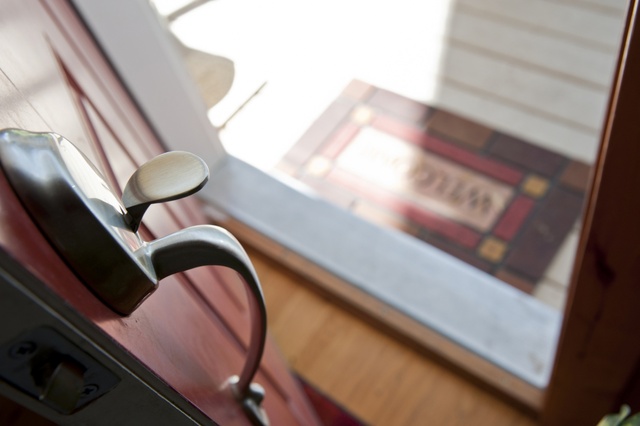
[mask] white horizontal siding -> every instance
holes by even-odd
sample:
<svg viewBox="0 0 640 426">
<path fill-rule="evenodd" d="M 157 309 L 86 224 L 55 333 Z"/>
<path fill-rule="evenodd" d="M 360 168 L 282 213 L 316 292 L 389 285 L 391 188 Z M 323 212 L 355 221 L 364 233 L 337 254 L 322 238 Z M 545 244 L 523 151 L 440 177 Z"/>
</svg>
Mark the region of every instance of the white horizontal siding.
<svg viewBox="0 0 640 426">
<path fill-rule="evenodd" d="M 515 21 L 538 28 L 542 31 L 547 30 L 559 35 L 589 42 L 595 46 L 614 49 L 619 45 L 621 30 L 620 23 L 621 17 L 616 17 L 587 8 L 578 7 L 566 2 L 557 2 L 542 0 L 458 0 L 456 4 L 483 11 Z"/>
<path fill-rule="evenodd" d="M 576 82 L 583 82 L 606 90 L 610 84 L 617 53 L 614 49 L 607 52 L 593 48 L 566 38 L 560 38 L 548 33 L 530 27 L 484 15 L 472 14 L 466 9 L 462 9 L 451 18 L 449 33 L 450 39 L 478 49 L 490 55 L 496 55 L 522 66 L 530 65 L 542 73 L 548 72 Z"/>
</svg>

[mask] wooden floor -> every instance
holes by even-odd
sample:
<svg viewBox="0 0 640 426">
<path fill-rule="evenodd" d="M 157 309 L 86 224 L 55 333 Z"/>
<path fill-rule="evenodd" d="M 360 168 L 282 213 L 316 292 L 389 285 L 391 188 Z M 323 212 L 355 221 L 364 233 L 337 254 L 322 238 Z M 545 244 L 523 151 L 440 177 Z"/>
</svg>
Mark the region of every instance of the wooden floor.
<svg viewBox="0 0 640 426">
<path fill-rule="evenodd" d="M 493 394 L 468 381 L 439 363 L 414 351 L 313 290 L 311 285 L 255 250 L 248 250 L 262 282 L 268 307 L 270 331 L 292 368 L 301 376 L 368 424 L 375 425 L 472 425 L 476 426 L 491 425 L 535 425 L 533 419 Z"/>
</svg>

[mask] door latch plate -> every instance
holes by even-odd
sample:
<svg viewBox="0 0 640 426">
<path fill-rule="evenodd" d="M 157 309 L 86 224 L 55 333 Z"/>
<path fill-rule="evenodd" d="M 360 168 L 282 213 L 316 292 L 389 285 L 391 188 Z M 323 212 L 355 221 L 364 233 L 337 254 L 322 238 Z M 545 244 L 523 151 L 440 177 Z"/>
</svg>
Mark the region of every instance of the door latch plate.
<svg viewBox="0 0 640 426">
<path fill-rule="evenodd" d="M 80 409 L 113 389 L 119 382 L 118 377 L 100 363 L 54 329 L 49 327 L 40 327 L 28 331 L 0 346 L 0 378 L 62 414 L 70 414 Z"/>
</svg>

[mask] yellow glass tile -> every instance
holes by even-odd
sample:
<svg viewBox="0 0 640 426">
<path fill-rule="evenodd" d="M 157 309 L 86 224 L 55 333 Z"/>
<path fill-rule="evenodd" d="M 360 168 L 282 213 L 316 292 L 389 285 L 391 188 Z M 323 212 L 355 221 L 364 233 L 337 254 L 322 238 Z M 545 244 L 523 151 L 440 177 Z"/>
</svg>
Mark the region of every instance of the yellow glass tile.
<svg viewBox="0 0 640 426">
<path fill-rule="evenodd" d="M 309 162 L 306 166 L 306 171 L 311 175 L 321 177 L 326 175 L 330 170 L 332 166 L 332 162 L 325 157 L 319 156 L 314 156 Z"/>
<path fill-rule="evenodd" d="M 492 237 L 487 237 L 481 244 L 478 250 L 479 255 L 485 259 L 495 263 L 501 261 L 504 256 L 506 252 L 507 246 L 504 242 Z"/>
<path fill-rule="evenodd" d="M 549 187 L 549 181 L 542 177 L 535 175 L 529 175 L 525 181 L 522 185 L 522 191 L 528 195 L 537 198 L 542 197 L 547 191 Z"/>
<path fill-rule="evenodd" d="M 356 124 L 363 125 L 370 123 L 374 115 L 374 111 L 369 107 L 361 105 L 356 108 L 352 113 L 351 118 Z"/>
</svg>

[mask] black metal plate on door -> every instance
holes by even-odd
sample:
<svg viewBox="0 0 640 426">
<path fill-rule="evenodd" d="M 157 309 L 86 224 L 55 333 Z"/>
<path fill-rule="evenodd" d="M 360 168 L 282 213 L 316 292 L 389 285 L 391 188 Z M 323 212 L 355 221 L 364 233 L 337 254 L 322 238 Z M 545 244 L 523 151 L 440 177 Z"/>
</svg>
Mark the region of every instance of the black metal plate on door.
<svg viewBox="0 0 640 426">
<path fill-rule="evenodd" d="M 3 343 L 0 347 L 0 378 L 59 412 L 63 414 L 71 414 L 113 389 L 120 382 L 117 376 L 54 329 L 49 327 L 40 327 L 26 332 L 9 342 Z"/>
</svg>

